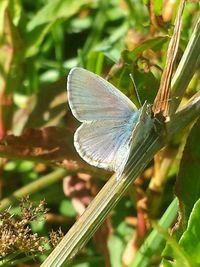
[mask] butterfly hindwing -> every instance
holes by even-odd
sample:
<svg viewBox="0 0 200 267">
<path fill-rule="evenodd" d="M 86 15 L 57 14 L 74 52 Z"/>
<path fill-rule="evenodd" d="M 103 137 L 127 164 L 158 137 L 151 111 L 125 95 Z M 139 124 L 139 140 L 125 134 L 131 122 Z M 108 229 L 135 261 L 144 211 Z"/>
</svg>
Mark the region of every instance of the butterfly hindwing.
<svg viewBox="0 0 200 267">
<path fill-rule="evenodd" d="M 92 165 L 102 168 L 117 172 L 120 172 L 121 169 L 125 164 L 128 158 L 130 150 L 130 143 L 132 136 L 134 125 L 130 125 L 128 121 L 108 121 L 94 121 L 90 123 L 83 123 L 77 130 L 74 137 L 74 142 L 76 149 L 82 158 L 87 162 Z M 139 110 L 134 114 L 139 116 Z"/>
</svg>

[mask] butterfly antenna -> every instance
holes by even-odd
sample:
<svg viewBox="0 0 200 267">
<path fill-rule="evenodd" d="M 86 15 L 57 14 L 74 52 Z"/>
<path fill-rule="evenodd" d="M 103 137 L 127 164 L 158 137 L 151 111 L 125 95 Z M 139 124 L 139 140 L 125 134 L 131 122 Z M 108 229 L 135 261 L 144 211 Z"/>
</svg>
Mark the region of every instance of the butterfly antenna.
<svg viewBox="0 0 200 267">
<path fill-rule="evenodd" d="M 130 73 L 129 75 L 133 84 L 136 96 L 137 96 L 137 99 L 139 103 L 140 107 L 142 107 L 141 99 L 140 99 L 136 85 L 132 74 Z"/>
</svg>

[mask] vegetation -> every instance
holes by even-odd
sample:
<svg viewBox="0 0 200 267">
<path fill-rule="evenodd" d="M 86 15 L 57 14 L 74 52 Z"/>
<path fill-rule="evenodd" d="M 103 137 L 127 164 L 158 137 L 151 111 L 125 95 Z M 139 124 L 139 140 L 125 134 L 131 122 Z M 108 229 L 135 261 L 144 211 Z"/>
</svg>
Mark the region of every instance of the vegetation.
<svg viewBox="0 0 200 267">
<path fill-rule="evenodd" d="M 101 266 L 111 267 L 126 266 L 136 267 L 155 266 L 184 266 L 191 267 L 200 265 L 199 233 L 200 207 L 200 147 L 199 143 L 200 125 L 200 91 L 199 77 L 200 49 L 199 44 L 200 40 L 199 1 L 188 1 L 185 6 L 181 36 L 170 102 L 172 107 L 176 101 L 181 102 L 178 115 L 173 118 L 169 130 L 168 139 L 161 142 L 150 156 L 146 155 L 148 165 L 142 173 L 140 168 L 133 174 L 139 177 L 130 185 L 133 175 L 127 179 L 126 187 L 117 187 L 114 176 L 106 183 L 112 174 L 89 165 L 80 158 L 73 146 L 73 133 L 79 124 L 72 115 L 67 103 L 66 84 L 66 76 L 72 67 L 81 66 L 107 79 L 125 94 L 139 107 L 135 89 L 129 75 L 133 75 L 142 102 L 153 103 L 158 90 L 162 73 L 165 66 L 167 49 L 173 28 L 178 2 L 165 1 L 165 6 L 162 1 L 108 0 L 91 1 L 61 0 L 50 1 L 46 0 L 30 1 L 20 0 L 1 0 L 0 5 L 0 202 L 0 266 L 39 266 L 43 262 L 43 266 L 64 266 L 68 259 L 57 246 L 56 259 L 64 258 L 60 265 L 46 264 L 44 261 L 95 197 L 102 187 L 106 184 L 103 195 L 106 200 L 111 188 L 116 189 L 117 194 L 111 197 L 108 204 L 103 203 L 102 198 L 88 210 L 88 228 L 97 230 L 95 234 L 91 230 L 86 231 L 84 239 L 74 245 L 73 253 L 77 254 L 70 266 L 84 267 Z M 94 211 L 102 209 L 102 217 L 93 225 L 89 224 Z M 166 146 L 151 159 L 154 153 L 165 144 Z M 84 230 L 80 228 L 77 233 L 80 237 Z M 107 213 L 112 207 L 112 212 L 106 217 Z M 92 237 L 85 247 L 81 247 Z M 66 247 L 72 245 L 66 242 Z M 76 232 L 70 234 L 75 237 Z"/>
</svg>

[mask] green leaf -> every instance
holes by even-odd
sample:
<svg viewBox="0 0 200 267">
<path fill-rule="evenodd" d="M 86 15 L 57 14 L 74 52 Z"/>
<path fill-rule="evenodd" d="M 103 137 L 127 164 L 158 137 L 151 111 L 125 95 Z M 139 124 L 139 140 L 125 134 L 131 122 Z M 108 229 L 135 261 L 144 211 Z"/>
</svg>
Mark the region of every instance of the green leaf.
<svg viewBox="0 0 200 267">
<path fill-rule="evenodd" d="M 20 20 L 22 13 L 22 5 L 20 0 L 10 0 L 9 3 L 9 10 L 11 14 L 12 20 L 15 26 L 17 26 Z"/>
<path fill-rule="evenodd" d="M 193 216 L 191 212 L 197 200 L 199 200 L 200 196 L 200 148 L 197 144 L 199 143 L 200 127 L 200 119 L 198 119 L 191 131 L 188 138 L 184 149 L 179 171 L 179 173 L 176 184 L 176 193 L 179 199 L 181 214 L 179 224 L 177 229 L 174 233 L 174 238 L 178 239 L 182 236 L 179 243 L 183 248 L 186 253 L 190 256 L 191 266 L 195 266 L 199 259 L 195 259 L 191 254 L 192 250 L 194 250 L 196 254 L 198 249 L 200 254 L 200 248 L 197 241 L 199 235 L 200 239 L 200 234 L 195 227 L 198 227 L 197 219 L 197 211 L 198 205 L 196 209 L 194 208 L 195 215 Z M 175 252 L 174 248 L 167 243 L 167 245 L 164 251 L 164 255 L 173 259 L 176 261 L 181 261 Z M 194 230 L 193 237 L 188 235 Z M 194 227 L 194 221 L 196 221 L 197 225 Z M 187 228 L 186 232 L 183 231 Z M 167 264 L 163 266 L 168 266 Z"/>
<path fill-rule="evenodd" d="M 162 15 L 163 3 L 163 1 L 158 0 L 154 0 L 153 3 L 154 11 L 156 16 Z"/>
<path fill-rule="evenodd" d="M 170 255 L 168 254 L 170 250 L 167 248 L 165 251 L 165 256 L 170 257 L 170 261 L 166 260 L 167 259 L 163 260 L 163 263 L 164 267 L 174 266 L 175 267 L 181 267 L 185 266 L 190 267 L 196 267 L 200 266 L 200 230 L 199 226 L 200 216 L 200 198 L 195 204 L 190 216 L 187 229 L 183 234 L 181 238 L 180 239 L 179 244 L 176 244 L 175 240 L 171 243 L 169 238 L 167 244 L 171 246 L 171 250 Z M 177 245 L 181 246 L 178 249 Z M 185 256 L 185 261 L 184 259 Z"/>
<path fill-rule="evenodd" d="M 68 0 L 64 1 L 60 0 L 54 0 L 56 1 L 51 1 L 41 9 L 39 11 L 27 25 L 27 29 L 28 31 L 26 37 L 26 45 L 27 47 L 26 52 L 26 56 L 29 57 L 33 55 L 38 52 L 40 48 L 39 47 L 47 33 L 49 33 L 54 24 L 56 23 L 57 25 L 62 22 L 70 18 L 80 11 L 81 8 L 87 4 L 89 4 L 92 2 L 90 0 L 74 1 Z"/>
<path fill-rule="evenodd" d="M 143 244 L 138 251 L 133 261 L 129 266 L 130 267 L 145 267 L 149 266 L 151 261 L 154 256 L 154 255 L 158 255 L 158 253 L 162 248 L 164 244 L 163 243 L 164 239 L 167 239 L 166 235 L 163 234 L 163 231 L 166 231 L 170 226 L 174 220 L 177 215 L 178 207 L 177 203 L 177 199 L 174 199 L 173 201 L 167 209 L 158 223 L 159 227 L 155 227 L 148 236 Z M 162 229 L 162 233 L 158 233 L 158 228 Z"/>
<path fill-rule="evenodd" d="M 31 31 L 40 25 L 44 24 L 51 23 L 58 20 L 63 18 L 66 19 L 76 14 L 80 9 L 83 6 L 91 3 L 91 0 L 74 1 L 68 0 L 62 1 L 64 0 L 54 0 L 56 1 L 51 1 L 41 9 L 39 11 L 28 24 L 27 27 L 29 32 Z"/>
<path fill-rule="evenodd" d="M 131 51 L 126 50 L 122 52 L 122 57 L 126 63 L 131 63 L 137 59 L 142 53 L 143 52 L 148 49 L 152 49 L 156 50 L 161 48 L 164 43 L 168 40 L 168 37 L 166 36 L 159 36 L 145 41 L 137 47 Z"/>
<path fill-rule="evenodd" d="M 0 1 L 0 39 L 2 38 L 4 27 L 4 19 L 5 9 L 7 8 L 8 4 L 8 0 L 4 0 L 6 1 Z"/>
<path fill-rule="evenodd" d="M 76 212 L 70 200 L 66 199 L 62 200 L 62 201 L 60 205 L 60 209 L 59 207 L 61 214 L 71 217 L 74 217 L 76 214 Z"/>
<path fill-rule="evenodd" d="M 121 259 L 124 247 L 124 243 L 122 239 L 119 235 L 112 235 L 108 242 L 108 246 L 110 254 L 110 258 L 112 266 L 119 267 L 121 266 Z"/>
<path fill-rule="evenodd" d="M 179 262 L 170 262 L 166 260 L 162 260 L 164 261 L 162 262 L 164 267 L 185 267 L 181 261 L 181 263 Z"/>
<path fill-rule="evenodd" d="M 102 73 L 104 60 L 104 54 L 100 52 L 94 52 L 94 51 L 90 53 L 88 57 L 87 69 L 99 75 L 103 74 Z"/>
<path fill-rule="evenodd" d="M 189 220 L 187 229 L 183 234 L 180 240 L 180 244 L 192 259 L 194 265 L 191 266 L 200 266 L 200 229 L 199 225 L 200 219 L 200 198 L 195 204 L 190 217 Z"/>
<path fill-rule="evenodd" d="M 200 197 L 200 148 L 199 144 L 200 128 L 200 117 L 193 127 L 188 138 L 184 149 L 182 158 L 180 166 L 179 174 L 177 180 L 175 190 L 177 195 L 179 199 L 182 212 L 182 218 L 183 226 L 185 227 L 190 215 L 192 209 L 195 203 Z"/>
</svg>

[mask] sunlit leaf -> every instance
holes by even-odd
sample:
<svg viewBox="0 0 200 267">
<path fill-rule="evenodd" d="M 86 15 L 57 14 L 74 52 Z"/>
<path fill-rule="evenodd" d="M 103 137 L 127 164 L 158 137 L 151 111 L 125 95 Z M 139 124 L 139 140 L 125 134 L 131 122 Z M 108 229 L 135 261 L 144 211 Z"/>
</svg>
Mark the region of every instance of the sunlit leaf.
<svg viewBox="0 0 200 267">
<path fill-rule="evenodd" d="M 125 62 L 127 63 L 131 63 L 135 61 L 145 50 L 150 49 L 157 50 L 161 48 L 164 43 L 168 40 L 168 37 L 166 36 L 162 36 L 160 37 L 156 37 L 152 39 L 151 39 L 145 41 L 137 47 L 131 51 L 125 50 L 122 54 L 122 56 Z"/>
</svg>

